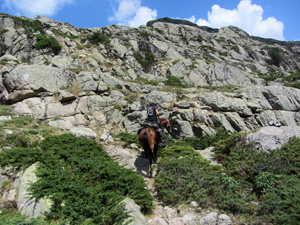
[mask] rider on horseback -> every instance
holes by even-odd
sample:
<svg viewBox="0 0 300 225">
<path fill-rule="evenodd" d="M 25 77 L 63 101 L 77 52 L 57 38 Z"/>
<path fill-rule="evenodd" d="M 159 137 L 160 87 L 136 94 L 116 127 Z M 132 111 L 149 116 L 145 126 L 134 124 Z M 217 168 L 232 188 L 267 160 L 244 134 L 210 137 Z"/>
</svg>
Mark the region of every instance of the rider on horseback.
<svg viewBox="0 0 300 225">
<path fill-rule="evenodd" d="M 147 120 L 152 123 L 157 125 L 158 127 L 159 128 L 155 131 L 160 135 L 161 138 L 161 141 L 164 142 L 163 138 L 164 132 L 162 125 L 159 118 L 159 113 L 158 109 L 154 103 L 151 103 L 147 109 Z"/>
</svg>

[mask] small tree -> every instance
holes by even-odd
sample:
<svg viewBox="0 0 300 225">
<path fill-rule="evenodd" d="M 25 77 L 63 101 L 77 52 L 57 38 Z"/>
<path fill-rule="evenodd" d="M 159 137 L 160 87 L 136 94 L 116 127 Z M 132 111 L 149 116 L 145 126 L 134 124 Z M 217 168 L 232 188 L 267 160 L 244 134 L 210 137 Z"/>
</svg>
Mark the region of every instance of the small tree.
<svg viewBox="0 0 300 225">
<path fill-rule="evenodd" d="M 268 52 L 270 57 L 271 57 L 272 61 L 271 60 L 271 64 L 276 65 L 278 67 L 279 67 L 281 62 L 282 62 L 282 58 L 281 51 L 278 47 L 271 47 L 273 48 L 269 48 Z"/>
</svg>

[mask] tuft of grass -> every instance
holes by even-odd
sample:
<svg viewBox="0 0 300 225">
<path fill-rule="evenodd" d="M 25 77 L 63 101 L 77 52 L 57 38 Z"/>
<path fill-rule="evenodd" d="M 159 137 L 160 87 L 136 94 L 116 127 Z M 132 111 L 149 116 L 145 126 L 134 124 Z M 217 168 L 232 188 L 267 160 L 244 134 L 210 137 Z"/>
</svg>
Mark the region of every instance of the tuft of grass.
<svg viewBox="0 0 300 225">
<path fill-rule="evenodd" d="M 138 144 L 136 145 L 141 146 L 139 141 L 138 136 L 137 134 L 131 134 L 126 132 L 122 132 L 113 136 L 115 137 L 113 138 L 119 138 L 120 140 L 125 142 L 125 147 L 128 146 L 133 143 Z"/>
<path fill-rule="evenodd" d="M 67 88 L 67 91 L 71 93 L 76 96 L 78 96 L 80 92 L 81 93 L 82 92 L 81 85 L 77 82 L 75 81 L 74 80 L 69 88 Z"/>
</svg>

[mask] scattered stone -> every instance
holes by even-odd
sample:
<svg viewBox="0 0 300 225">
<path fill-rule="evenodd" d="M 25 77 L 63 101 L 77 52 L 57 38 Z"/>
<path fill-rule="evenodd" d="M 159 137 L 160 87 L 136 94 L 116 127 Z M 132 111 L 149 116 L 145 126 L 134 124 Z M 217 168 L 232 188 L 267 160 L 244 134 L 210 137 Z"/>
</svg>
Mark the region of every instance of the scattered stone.
<svg viewBox="0 0 300 225">
<path fill-rule="evenodd" d="M 218 216 L 217 213 L 213 212 L 210 213 L 204 217 L 200 219 L 200 225 L 217 225 L 217 220 Z"/>
<path fill-rule="evenodd" d="M 111 134 L 111 132 L 106 130 L 106 131 L 103 132 L 100 138 L 101 141 L 106 143 L 110 143 L 114 142 L 114 140 L 110 134 Z"/>
<path fill-rule="evenodd" d="M 86 137 L 90 139 L 95 139 L 97 135 L 96 133 L 89 128 L 85 127 L 74 127 L 71 129 L 71 133 L 77 136 L 82 137 Z"/>
<path fill-rule="evenodd" d="M 49 121 L 48 125 L 52 127 L 58 128 L 64 130 L 70 130 L 74 127 L 72 123 L 69 121 L 67 121 L 63 119 L 59 119 L 57 120 Z"/>
<path fill-rule="evenodd" d="M 11 116 L 0 116 L 0 121 L 7 121 L 12 119 Z"/>
<path fill-rule="evenodd" d="M 168 224 L 164 219 L 157 217 L 154 218 L 148 221 L 148 225 L 168 225 Z"/>
<path fill-rule="evenodd" d="M 140 206 L 139 206 L 131 199 L 130 198 L 126 198 L 120 203 L 125 203 L 125 204 L 124 208 L 127 213 L 128 211 L 129 217 L 125 222 L 126 224 L 126 221 L 130 221 L 130 224 L 133 225 L 146 225 L 148 224 L 146 219 L 144 216 L 140 211 Z"/>
<path fill-rule="evenodd" d="M 195 208 L 199 207 L 199 204 L 197 202 L 193 201 L 190 203 L 190 207 Z"/>
<path fill-rule="evenodd" d="M 9 146 L 4 146 L 3 148 L 2 146 L 2 151 L 10 151 L 12 148 Z"/>
<path fill-rule="evenodd" d="M 174 218 L 176 219 L 172 219 L 169 221 L 169 225 L 187 225 L 187 222 L 185 218 Z"/>
<path fill-rule="evenodd" d="M 218 225 L 232 225 L 232 221 L 231 221 L 230 217 L 224 214 L 220 214 L 222 215 L 219 215 L 218 220 Z"/>
</svg>

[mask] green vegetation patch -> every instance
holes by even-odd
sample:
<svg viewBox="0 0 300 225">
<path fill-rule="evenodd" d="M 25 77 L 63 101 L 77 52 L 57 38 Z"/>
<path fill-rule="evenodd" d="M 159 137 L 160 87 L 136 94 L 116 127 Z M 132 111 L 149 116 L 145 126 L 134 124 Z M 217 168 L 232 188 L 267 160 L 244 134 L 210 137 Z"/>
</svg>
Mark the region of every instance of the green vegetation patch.
<svg viewBox="0 0 300 225">
<path fill-rule="evenodd" d="M 57 55 L 60 51 L 62 48 L 59 43 L 54 37 L 40 34 L 37 34 L 36 37 L 36 43 L 34 47 L 38 50 L 43 49 L 50 48 L 53 52 L 53 53 Z"/>
<path fill-rule="evenodd" d="M 151 51 L 147 51 L 143 52 L 142 51 L 138 52 L 135 52 L 134 55 L 135 58 L 144 69 L 148 69 L 155 61 L 155 57 L 152 53 Z"/>
<path fill-rule="evenodd" d="M 46 213 L 47 220 L 51 221 L 68 222 L 71 224 L 83 224 L 89 222 L 88 224 L 120 224 L 127 216 L 123 211 L 123 206 L 119 203 L 127 197 L 133 199 L 141 208 L 142 212 L 147 213 L 153 209 L 153 199 L 150 194 L 146 189 L 146 185 L 142 177 L 135 172 L 122 167 L 112 160 L 99 144 L 92 140 L 76 137 L 70 134 L 64 134 L 47 138 L 41 142 L 38 148 L 31 149 L 27 148 L 20 148 L 9 151 L 0 152 L 0 160 L 1 166 L 23 167 L 24 168 L 33 163 L 38 163 L 36 174 L 38 178 L 37 182 L 31 184 L 30 191 L 33 197 L 37 199 L 48 198 L 52 203 L 52 207 L 50 212 Z"/>
<path fill-rule="evenodd" d="M 191 145 L 199 146 L 198 140 L 185 140 L 181 143 L 175 142 L 170 146 L 159 150 L 160 157 L 158 174 L 155 181 L 156 189 L 159 197 L 164 203 L 172 205 L 177 205 L 194 201 L 198 202 L 202 208 L 208 208 L 212 206 L 224 211 L 241 216 L 242 220 L 266 224 L 296 224 L 300 219 L 300 162 L 300 139 L 295 137 L 290 139 L 282 148 L 271 152 L 266 152 L 255 149 L 245 141 L 245 134 L 234 134 L 220 138 L 217 143 L 213 142 L 215 146 L 215 157 L 223 166 L 214 166 L 210 164 L 192 149 Z"/>
<path fill-rule="evenodd" d="M 120 140 L 125 142 L 125 146 L 128 146 L 133 143 L 138 144 L 136 145 L 141 146 L 139 141 L 138 136 L 137 134 L 131 134 L 126 132 L 122 132 L 113 136 L 115 137 L 113 138 L 119 138 Z"/>
<path fill-rule="evenodd" d="M 40 218 L 35 218 L 27 219 L 25 215 L 21 215 L 21 214 L 22 213 L 11 210 L 1 210 L 0 217 L 0 224 L 11 225 L 51 225 L 58 224 L 54 222 L 52 223 L 47 222 Z"/>
<path fill-rule="evenodd" d="M 185 87 L 185 86 L 182 82 L 178 77 L 172 75 L 168 75 L 167 78 L 167 79 L 168 80 L 164 81 L 165 85 L 169 86 L 180 87 Z"/>
<path fill-rule="evenodd" d="M 228 136 L 229 138 L 229 134 L 227 131 L 219 129 L 216 135 L 212 136 L 207 135 L 199 137 L 195 137 L 185 138 L 183 141 L 175 143 L 178 145 L 190 146 L 197 150 L 203 150 L 211 146 L 213 146 L 219 141 L 227 138 Z"/>
<path fill-rule="evenodd" d="M 88 36 L 87 39 L 83 39 L 81 40 L 84 42 L 87 40 L 92 44 L 97 45 L 102 44 L 104 45 L 108 45 L 110 42 L 110 37 L 108 35 L 100 33 L 101 32 L 94 32 L 94 33 Z"/>
<path fill-rule="evenodd" d="M 37 20 L 24 19 L 20 17 L 16 17 L 14 16 L 12 17 L 17 27 L 21 27 L 25 29 L 26 34 L 30 36 L 34 34 L 32 33 L 39 32 L 41 34 L 45 34 L 45 31 L 43 26 L 41 22 Z"/>
<path fill-rule="evenodd" d="M 271 61 L 269 63 L 278 67 L 280 66 L 280 64 L 283 60 L 282 53 L 280 49 L 281 48 L 275 47 L 270 47 L 272 48 L 268 48 L 268 53 L 271 58 Z"/>
</svg>

